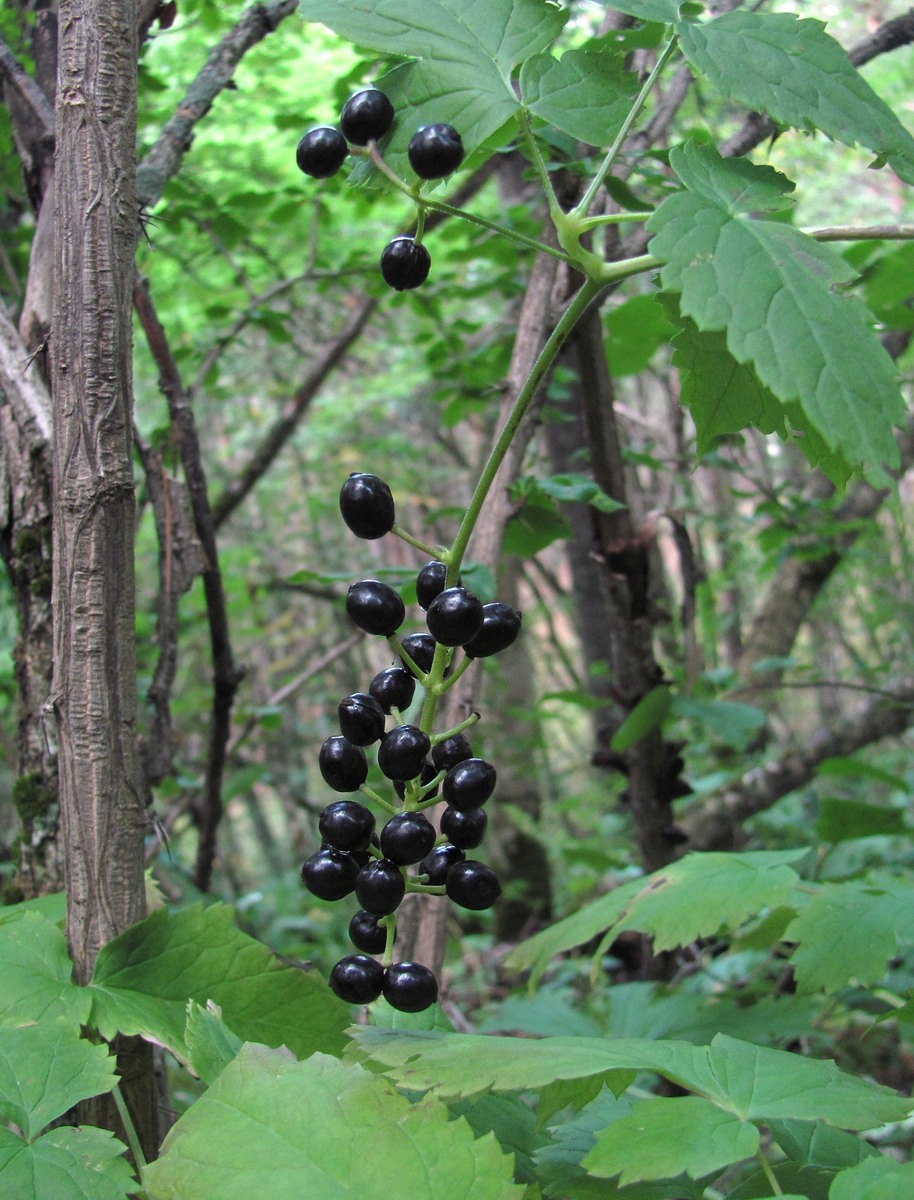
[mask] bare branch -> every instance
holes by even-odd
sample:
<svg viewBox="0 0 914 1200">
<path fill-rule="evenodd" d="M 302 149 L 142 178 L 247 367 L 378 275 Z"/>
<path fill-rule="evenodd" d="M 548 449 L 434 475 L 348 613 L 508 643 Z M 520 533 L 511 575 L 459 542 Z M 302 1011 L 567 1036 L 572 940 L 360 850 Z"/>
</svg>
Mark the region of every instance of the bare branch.
<svg viewBox="0 0 914 1200">
<path fill-rule="evenodd" d="M 17 331 L 0 306 L 0 392 L 4 393 L 9 403 L 18 426 L 32 448 L 33 453 L 44 455 L 48 452 L 52 436 L 52 413 L 50 397 L 37 371 L 30 371 L 30 357 Z"/>
<path fill-rule="evenodd" d="M 45 137 L 53 139 L 55 124 L 53 107 L 38 84 L 25 71 L 6 42 L 0 37 L 0 75 L 17 94 L 29 109 L 33 117 L 38 123 Z"/>
</svg>

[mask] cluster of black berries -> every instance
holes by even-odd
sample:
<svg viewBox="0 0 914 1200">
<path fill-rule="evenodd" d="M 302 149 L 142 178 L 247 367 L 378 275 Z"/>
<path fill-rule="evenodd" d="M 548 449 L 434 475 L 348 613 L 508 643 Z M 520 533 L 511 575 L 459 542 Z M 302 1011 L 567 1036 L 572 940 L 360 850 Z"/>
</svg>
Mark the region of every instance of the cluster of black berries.
<svg viewBox="0 0 914 1200">
<path fill-rule="evenodd" d="M 442 666 L 448 668 L 458 646 L 468 659 L 488 657 L 512 645 L 520 630 L 521 614 L 503 602 L 484 604 L 464 586 L 446 587 L 446 565 L 437 559 L 426 564 L 417 575 L 417 600 L 426 613 L 427 633 L 414 633 L 395 640 L 400 663 L 377 672 L 366 691 L 343 698 L 338 707 L 340 733 L 325 740 L 318 755 L 323 780 L 337 793 L 361 792 L 380 801 L 390 815 L 378 835 L 374 813 L 362 802 L 341 799 L 325 808 L 318 823 L 323 846 L 302 865 L 301 876 L 309 891 L 326 900 L 338 900 L 354 892 L 361 907 L 349 924 L 350 939 L 361 953 L 345 957 L 331 970 L 330 987 L 345 1001 L 368 1004 L 383 994 L 392 1006 L 403 1011 L 420 1012 L 436 1000 L 439 987 L 432 971 L 417 962 L 401 962 L 384 967 L 370 955 L 392 956 L 397 910 L 408 890 L 444 894 L 466 909 L 483 910 L 492 906 L 501 894 L 500 882 L 488 866 L 465 855 L 482 843 L 488 821 L 484 806 L 496 790 L 496 769 L 475 755 L 462 727 L 435 735 L 400 719 L 413 701 L 417 684 L 427 687 L 438 647 L 444 647 Z M 387 484 L 373 474 L 352 474 L 342 487 L 339 504 L 346 524 L 359 538 L 376 539 L 391 531 L 395 523 L 394 501 Z M 350 587 L 345 606 L 352 621 L 367 632 L 393 639 L 405 618 L 405 602 L 391 586 L 376 580 L 363 580 Z M 391 783 L 400 803 L 383 800 L 366 787 L 368 764 L 365 748 L 376 744 L 379 770 Z M 439 835 L 422 810 L 444 802 Z"/>
<path fill-rule="evenodd" d="M 381 138 L 390 130 L 395 114 L 390 99 L 378 89 L 370 88 L 358 92 L 345 103 L 340 116 L 340 128 L 323 126 L 312 129 L 297 143 L 296 162 L 301 171 L 314 178 L 328 178 L 338 172 L 350 151 L 350 146 L 365 147 Z M 459 167 L 463 159 L 464 151 L 460 135 L 451 125 L 438 123 L 419 127 L 407 146 L 410 165 L 420 179 L 433 180 L 447 176 Z M 431 265 L 430 253 L 422 243 L 406 235 L 393 238 L 382 252 L 380 264 L 383 278 L 390 287 L 401 291 L 419 287 L 427 279 Z"/>
</svg>

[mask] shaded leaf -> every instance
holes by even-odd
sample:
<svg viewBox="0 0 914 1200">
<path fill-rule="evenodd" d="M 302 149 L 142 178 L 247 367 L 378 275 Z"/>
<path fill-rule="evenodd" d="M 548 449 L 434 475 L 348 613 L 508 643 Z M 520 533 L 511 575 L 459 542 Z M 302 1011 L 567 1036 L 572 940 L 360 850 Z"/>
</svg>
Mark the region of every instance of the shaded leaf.
<svg viewBox="0 0 914 1200">
<path fill-rule="evenodd" d="M 879 1156 L 879 1152 L 863 1139 L 817 1122 L 776 1120 L 769 1122 L 769 1129 L 774 1139 L 788 1158 L 816 1166 L 834 1169 L 855 1165 L 867 1158 Z"/>
<path fill-rule="evenodd" d="M 820 840 L 833 843 L 867 837 L 901 835 L 909 832 L 903 811 L 857 801 L 834 797 L 823 797 L 819 800 L 816 833 Z"/>
<path fill-rule="evenodd" d="M 745 749 L 754 734 L 761 728 L 765 721 L 765 714 L 755 706 L 730 701 L 708 700 L 679 695 L 673 699 L 671 710 L 674 715 L 698 721 L 702 726 L 710 730 L 728 746 L 737 750 Z"/>
<path fill-rule="evenodd" d="M 613 750 L 623 752 L 659 727 L 668 715 L 672 701 L 672 693 L 667 685 L 658 685 L 647 693 L 633 708 L 613 735 L 610 744 Z"/>
<path fill-rule="evenodd" d="M 234 1059 L 243 1043 L 225 1024 L 218 1009 L 210 1002 L 204 1007 L 190 1000 L 187 1007 L 187 1019 L 185 1039 L 188 1055 L 188 1065 L 191 1071 L 206 1083 L 211 1084 L 221 1071 Z"/>
<path fill-rule="evenodd" d="M 914 1163 L 900 1163 L 890 1157 L 881 1155 L 839 1173 L 836 1177 L 829 1193 L 829 1200 L 909 1200 L 914 1190 Z"/>
</svg>

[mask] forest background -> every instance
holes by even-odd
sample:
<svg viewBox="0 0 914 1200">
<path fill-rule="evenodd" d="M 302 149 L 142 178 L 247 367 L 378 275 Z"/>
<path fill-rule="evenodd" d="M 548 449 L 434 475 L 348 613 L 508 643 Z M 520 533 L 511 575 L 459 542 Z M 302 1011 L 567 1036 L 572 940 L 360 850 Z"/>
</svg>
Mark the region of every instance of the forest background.
<svg viewBox="0 0 914 1200">
<path fill-rule="evenodd" d="M 136 612 L 115 688 L 138 697 L 137 792 L 124 837 L 143 827 L 122 894 L 90 870 L 84 885 L 103 915 L 76 946 L 77 856 L 59 818 L 60 759 L 50 718 L 52 660 L 67 640 L 51 612 L 50 434 L 41 417 L 53 345 L 48 189 L 53 163 L 54 5 L 22 0 L 0 14 L 6 106 L 0 110 L 2 351 L 0 552 L 0 849 L 5 904 L 60 927 L 65 889 L 77 984 L 90 983 L 100 947 L 147 913 L 196 914 L 230 903 L 241 931 L 320 984 L 348 946 L 349 909 L 308 896 L 298 870 L 319 845 L 318 814 L 335 797 L 317 773 L 317 749 L 336 729 L 336 704 L 389 662 L 386 647 L 352 629 L 343 604 L 350 581 L 372 575 L 411 592 L 422 555 L 395 538 L 360 543 L 342 525 L 337 495 L 350 471 L 376 471 L 394 490 L 399 523 L 434 546 L 451 542 L 500 423 L 571 288 L 566 263 L 534 253 L 549 216 L 531 161 L 515 145 L 482 146 L 434 196 L 504 226 L 526 245 L 476 223 L 429 214 L 432 275 L 416 292 L 393 294 L 378 276 L 380 249 L 414 220 L 410 202 L 394 191 L 302 177 L 294 148 L 306 127 L 335 121 L 346 97 L 391 65 L 391 57 L 298 16 L 295 3 L 138 5 L 138 180 L 141 232 L 136 249 L 131 441 Z M 463 577 L 486 601 L 497 595 L 523 611 L 523 637 L 468 678 L 469 697 L 483 715 L 472 743 L 500 772 L 485 850 L 506 891 L 493 912 L 469 915 L 442 905 L 415 906 L 400 936 L 442 975 L 442 1004 L 425 1031 L 655 1039 L 706 1047 L 716 1033 L 821 1061 L 909 1096 L 912 1087 L 911 810 L 912 640 L 911 431 L 896 412 L 898 464 L 851 474 L 841 453 L 745 427 L 724 409 L 695 429 L 689 409 L 701 370 L 649 274 L 621 284 L 586 318 L 553 367 L 483 514 Z M 914 267 L 911 186 L 868 154 L 811 132 L 779 131 L 673 61 L 631 136 L 627 166 L 655 203 L 673 189 L 668 148 L 696 134 L 799 182 L 790 220 L 801 229 L 885 227 L 839 244 L 909 398 Z M 676 1162 L 647 1166 L 602 1084 L 610 1063 L 580 1089 L 541 1102 L 539 1127 L 523 1125 L 512 1181 L 547 1195 L 823 1195 L 877 1146 L 900 1171 L 910 1165 L 911 1119 L 874 1093 L 838 1128 L 879 1131 L 817 1158 L 797 1129 L 821 1114 L 761 1115 L 769 1157 L 759 1164 L 741 1123 L 721 1161 L 682 1148 L 708 1138 L 708 1110 L 684 1109 Z M 898 4 L 777 4 L 772 10 L 822 19 L 906 129 L 914 127 L 911 13 Z M 563 49 L 617 36 L 642 80 L 657 60 L 660 26 L 579 2 L 560 36 Z M 158 1101 L 173 1121 L 215 1078 L 178 1052 Z M 569 194 L 601 157 L 560 130 L 549 142 Z M 663 1076 L 657 1097 L 707 1101 L 708 1091 L 673 1066 L 638 1060 L 637 1069 Z M 639 212 L 628 173 L 607 185 L 606 211 Z M 399 1050 L 369 1041 L 365 1053 L 397 1074 Z M 451 1111 L 478 1085 L 436 1082 Z M 616 1127 L 602 1163 L 582 1165 L 598 1134 Z M 514 1195 L 494 1165 L 478 1195 Z M 135 1017 L 107 1022 L 126 1035 L 154 1032 Z M 655 912 L 642 879 L 653 872 L 662 898 Z M 878 1178 L 878 1187 L 910 1188 L 910 1174 Z M 639 223 L 602 245 L 610 258 Z M 372 1027 L 419 1028 L 387 1014 Z M 323 1021 L 345 1025 L 328 996 Z M 543 1132 L 567 1108 L 564 1134 Z M 128 1132 L 97 1111 L 89 1123 Z M 701 385 L 727 392 L 708 367 Z"/>
</svg>

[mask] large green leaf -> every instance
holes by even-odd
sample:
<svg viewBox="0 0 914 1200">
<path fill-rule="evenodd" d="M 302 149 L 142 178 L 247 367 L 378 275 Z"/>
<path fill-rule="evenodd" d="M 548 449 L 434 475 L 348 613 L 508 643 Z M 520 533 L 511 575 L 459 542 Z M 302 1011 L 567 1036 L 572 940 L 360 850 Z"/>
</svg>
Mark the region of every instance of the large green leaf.
<svg viewBox="0 0 914 1200">
<path fill-rule="evenodd" d="M 669 196 L 649 219 L 650 249 L 664 264 L 660 273 L 664 288 L 680 294 L 679 307 L 703 331 L 725 331 L 727 349 L 738 363 L 750 363 L 761 384 L 793 411 L 802 411 L 804 428 L 813 427 L 829 447 L 855 466 L 893 465 L 899 456 L 891 424 L 901 420 L 904 411 L 891 360 L 873 333 L 868 312 L 859 301 L 834 290 L 854 273 L 838 253 L 782 222 L 748 219 L 721 199 L 731 167 L 712 147 L 692 143 L 670 153 L 671 166 L 694 180 L 706 178 L 701 190 Z M 754 411 L 746 413 L 746 424 L 758 417 Z M 743 187 L 742 171 L 733 186 Z"/>
<path fill-rule="evenodd" d="M 809 992 L 821 989 L 832 992 L 853 980 L 862 985 L 874 982 L 885 974 L 887 962 L 895 953 L 899 941 L 911 943 L 914 926 L 914 887 L 901 882 L 879 888 L 846 882 L 838 885 L 825 885 L 809 902 L 785 931 L 785 941 L 799 943 L 791 959 L 799 992 Z"/>
<path fill-rule="evenodd" d="M 839 1173 L 836 1177 L 829 1193 L 829 1200 L 909 1200 L 914 1191 L 914 1163 L 900 1163 L 887 1156 L 879 1156 Z"/>
<path fill-rule="evenodd" d="M 672 1098 L 653 1098 L 636 1102 L 630 1115 L 622 1117 L 597 1136 L 595 1145 L 582 1162 L 586 1170 L 599 1178 L 620 1175 L 620 1184 L 674 1177 L 683 1171 L 693 1178 L 699 1178 L 754 1155 L 759 1145 L 759 1130 L 699 1096 Z"/>
<path fill-rule="evenodd" d="M 91 1127 L 74 1128 L 67 1126 L 53 1129 L 29 1144 L 0 1125 L 0 1195 L 11 1200 L 122 1200 L 123 1196 L 135 1194 L 137 1187 L 128 1162 L 122 1155 L 126 1148 L 111 1132 Z"/>
<path fill-rule="evenodd" d="M 247 1044 L 209 1089 L 180 1119 L 165 1140 L 160 1158 L 143 1173 L 148 1200 L 249 1200 L 250 1195 L 269 1195 L 272 1200 L 300 1200 L 305 1195 L 327 1200 L 387 1200 L 396 1195 L 418 1200 L 521 1200 L 523 1189 L 512 1182 L 512 1157 L 503 1152 L 491 1134 L 477 1140 L 464 1120 L 450 1120 L 446 1106 L 428 1099 L 412 1105 L 383 1078 L 319 1053 L 300 1063 L 282 1052 Z"/>
<path fill-rule="evenodd" d="M 336 999 L 318 974 L 284 965 L 266 947 L 236 928 L 231 909 L 218 903 L 205 908 L 199 904 L 174 914 L 158 910 L 101 949 L 92 979 L 93 1019 L 103 1036 L 112 1036 L 115 1031 L 144 1035 L 162 1043 L 185 1059 L 185 1011 L 189 998 L 204 1006 L 210 1001 L 219 1006 L 227 1027 L 241 1038 L 276 1046 L 285 1045 L 301 1057 L 318 1050 L 337 1054 L 345 1044 L 344 1032 L 351 1015 L 349 1007 Z"/>
<path fill-rule="evenodd" d="M 578 140 L 599 147 L 610 145 L 628 115 L 637 86 L 636 78 L 622 68 L 623 55 L 614 51 L 592 52 L 568 49 L 559 60 L 548 54 L 535 55 L 523 64 L 519 80 L 522 100 L 530 112 Z"/>
<path fill-rule="evenodd" d="M 385 149 L 385 159 L 400 173 L 410 172 L 404 155 L 409 141 L 418 125 L 447 121 L 458 129 L 468 153 L 487 140 L 515 116 L 520 105 L 510 82 L 514 66 L 545 49 L 562 29 L 568 12 L 539 0 L 305 0 L 300 0 L 300 11 L 307 20 L 319 21 L 354 43 L 391 56 L 413 59 L 378 81 L 400 114 Z"/>
<path fill-rule="evenodd" d="M 80 1101 L 110 1090 L 116 1082 L 115 1059 L 109 1056 L 106 1048 L 86 1041 L 66 1020 L 60 1019 L 22 1026 L 0 1025 L 0 1118 L 15 1122 L 31 1140 L 35 1138 L 43 1128 Z"/>
<path fill-rule="evenodd" d="M 879 1152 L 865 1140 L 842 1131 L 817 1122 L 772 1120 L 768 1123 L 771 1134 L 787 1158 L 834 1170 L 854 1165 L 869 1157 L 879 1157 Z"/>
<path fill-rule="evenodd" d="M 854 68 L 842 46 L 827 33 L 822 22 L 793 15 L 732 11 L 701 24 L 680 23 L 677 30 L 681 48 L 697 72 L 726 96 L 768 114 L 779 123 L 803 129 L 814 128 L 849 146 L 861 145 L 890 162 L 897 174 L 909 183 L 914 182 L 914 140 L 895 115 Z"/>
<path fill-rule="evenodd" d="M 16 919 L 0 923 L 0 1020 L 16 1022 L 52 1020 L 56 1017 L 65 1017 L 76 1029 L 87 1020 L 91 1006 L 91 995 L 88 989 L 75 986 L 72 981 L 72 963 L 69 957 L 65 935 L 55 923 L 36 912 L 28 912 Z"/>
<path fill-rule="evenodd" d="M 763 909 L 785 903 L 799 878 L 789 864 L 804 856 L 805 850 L 761 851 L 736 854 L 713 852 L 688 854 L 676 862 L 640 880 L 630 881 L 515 948 L 506 961 L 511 970 L 534 966 L 540 971 L 551 957 L 604 933 L 604 942 L 625 928 L 653 935 L 656 950 L 669 949 L 716 933 L 722 928 L 734 928 Z"/>
</svg>

